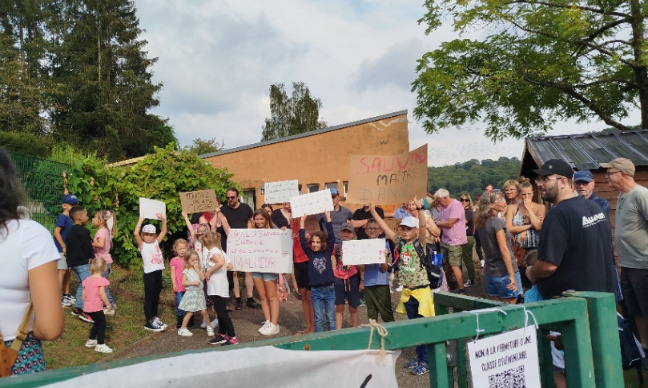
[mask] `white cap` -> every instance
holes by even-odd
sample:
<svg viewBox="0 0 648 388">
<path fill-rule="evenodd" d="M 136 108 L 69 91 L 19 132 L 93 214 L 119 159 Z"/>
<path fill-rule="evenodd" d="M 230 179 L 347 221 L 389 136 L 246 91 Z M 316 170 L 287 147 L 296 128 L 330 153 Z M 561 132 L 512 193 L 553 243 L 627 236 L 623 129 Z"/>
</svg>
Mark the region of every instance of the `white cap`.
<svg viewBox="0 0 648 388">
<path fill-rule="evenodd" d="M 156 234 L 156 230 L 155 226 L 151 224 L 146 224 L 142 229 L 142 233 Z"/>
<path fill-rule="evenodd" d="M 419 220 L 416 218 L 412 216 L 405 216 L 401 221 L 400 226 L 406 226 L 412 228 L 418 228 L 419 226 Z"/>
</svg>

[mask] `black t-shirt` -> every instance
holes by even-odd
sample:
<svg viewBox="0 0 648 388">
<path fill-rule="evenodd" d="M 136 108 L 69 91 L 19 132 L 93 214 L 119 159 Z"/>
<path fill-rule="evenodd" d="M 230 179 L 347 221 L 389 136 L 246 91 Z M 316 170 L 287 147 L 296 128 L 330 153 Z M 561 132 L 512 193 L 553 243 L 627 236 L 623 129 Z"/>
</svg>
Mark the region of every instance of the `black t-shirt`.
<svg viewBox="0 0 648 388">
<path fill-rule="evenodd" d="M 367 220 L 373 218 L 370 211 L 364 211 L 363 208 L 359 208 L 353 213 L 352 220 Z M 358 240 L 367 239 L 368 237 L 366 233 L 365 227 L 360 228 L 355 228 L 356 234 Z M 376 206 L 376 211 L 380 217 L 384 219 L 384 212 L 382 208 Z M 382 232 L 380 237 L 385 237 Z"/>
<path fill-rule="evenodd" d="M 277 209 L 273 211 L 271 218 L 272 221 L 274 226 L 278 228 L 286 227 L 286 228 L 290 229 L 291 227 L 289 220 L 286 218 L 282 212 L 282 209 Z"/>
<path fill-rule="evenodd" d="M 538 250 L 539 260 L 547 261 L 559 267 L 550 277 L 543 279 L 538 279 L 538 289 L 545 300 L 560 295 L 566 290 L 585 291 L 614 292 L 613 259 L 610 248 L 611 234 L 610 223 L 601 207 L 595 203 L 579 196 L 561 201 L 548 212 L 542 226 Z"/>
<path fill-rule="evenodd" d="M 467 222 L 466 225 L 466 235 L 469 236 L 473 236 L 474 234 L 473 210 L 469 208 L 465 210 L 465 218 Z"/>
<path fill-rule="evenodd" d="M 239 229 L 248 229 L 248 222 L 253 217 L 253 212 L 249 205 L 241 202 L 237 208 L 233 208 L 226 204 L 222 206 L 220 210 L 227 220 L 230 228 Z M 221 243 L 223 250 L 227 251 L 227 237 L 223 232 L 222 236 Z"/>
<path fill-rule="evenodd" d="M 94 251 L 92 247 L 92 240 L 89 229 L 81 225 L 75 224 L 71 228 L 65 241 L 66 247 L 66 260 L 69 267 L 83 265 L 87 265 L 90 259 L 94 258 Z"/>
</svg>

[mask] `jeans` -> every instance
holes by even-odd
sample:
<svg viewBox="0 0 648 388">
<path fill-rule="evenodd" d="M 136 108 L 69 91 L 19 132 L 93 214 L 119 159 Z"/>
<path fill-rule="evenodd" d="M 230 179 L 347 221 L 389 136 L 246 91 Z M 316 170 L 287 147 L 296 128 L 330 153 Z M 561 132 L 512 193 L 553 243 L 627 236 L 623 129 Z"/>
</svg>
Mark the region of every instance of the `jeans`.
<svg viewBox="0 0 648 388">
<path fill-rule="evenodd" d="M 113 297 L 110 291 L 108 286 L 106 286 L 105 289 L 106 295 L 112 307 L 116 306 L 115 305 L 115 302 Z M 108 280 L 108 277 L 111 272 L 111 266 L 112 262 L 107 265 L 106 271 L 101 276 Z"/>
<path fill-rule="evenodd" d="M 323 323 L 324 319 L 324 315 L 326 315 L 327 326 L 327 330 L 335 330 L 336 325 L 335 312 L 335 292 L 334 285 L 332 284 L 327 286 L 311 287 L 311 299 L 313 307 L 315 331 L 320 332 L 324 331 Z"/>
<path fill-rule="evenodd" d="M 184 291 L 182 292 L 175 292 L 176 313 L 177 318 L 183 318 L 185 313 L 184 311 L 178 308 L 179 305 L 181 300 L 185 293 Z"/>
<path fill-rule="evenodd" d="M 89 264 L 85 264 L 71 267 L 77 279 L 78 283 L 76 294 L 76 298 L 75 307 L 81 310 L 83 309 L 83 305 L 82 292 L 83 288 L 82 283 L 86 278 L 90 276 L 89 269 Z"/>
<path fill-rule="evenodd" d="M 418 300 L 411 296 L 410 295 L 410 299 L 404 304 L 407 314 L 408 319 L 421 318 L 423 317 L 418 314 L 418 310 L 419 304 Z M 427 344 L 423 344 L 425 345 L 420 345 L 415 348 L 417 356 L 419 363 L 424 363 L 429 366 L 428 359 L 428 353 Z"/>
</svg>

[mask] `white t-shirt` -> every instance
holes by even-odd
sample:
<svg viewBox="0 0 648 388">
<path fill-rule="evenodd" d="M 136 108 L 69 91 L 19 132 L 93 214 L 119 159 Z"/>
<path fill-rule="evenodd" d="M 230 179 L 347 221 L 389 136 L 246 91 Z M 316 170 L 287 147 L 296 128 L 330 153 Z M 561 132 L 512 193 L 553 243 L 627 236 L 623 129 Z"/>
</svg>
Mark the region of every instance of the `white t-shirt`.
<svg viewBox="0 0 648 388">
<path fill-rule="evenodd" d="M 212 274 L 207 282 L 207 294 L 220 296 L 224 298 L 229 298 L 229 286 L 226 271 L 228 260 L 226 254 L 218 248 L 213 248 L 208 251 L 206 264 L 205 267 L 207 269 L 212 268 L 215 264 L 210 259 L 215 255 L 222 255 L 225 261 L 224 265 L 213 273 Z"/>
<path fill-rule="evenodd" d="M 164 264 L 163 255 L 160 249 L 158 241 L 154 239 L 154 243 L 149 243 L 143 242 L 140 251 L 143 261 L 143 269 L 145 274 L 164 269 Z"/>
<path fill-rule="evenodd" d="M 28 271 L 47 263 L 59 259 L 60 255 L 53 241 L 52 236 L 46 229 L 35 221 L 27 220 L 12 220 L 7 223 L 8 233 L 4 228 L 0 234 L 0 282 L 0 330 L 5 341 L 14 339 L 18 328 L 27 310 L 30 296 L 28 281 Z"/>
</svg>

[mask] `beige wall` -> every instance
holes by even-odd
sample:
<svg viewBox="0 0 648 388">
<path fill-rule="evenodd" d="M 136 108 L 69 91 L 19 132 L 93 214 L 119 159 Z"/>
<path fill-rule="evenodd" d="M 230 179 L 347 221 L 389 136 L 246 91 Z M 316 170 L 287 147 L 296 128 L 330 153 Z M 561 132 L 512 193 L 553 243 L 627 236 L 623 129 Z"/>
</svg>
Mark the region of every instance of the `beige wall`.
<svg viewBox="0 0 648 388">
<path fill-rule="evenodd" d="M 356 154 L 401 154 L 409 151 L 407 112 L 398 112 L 398 114 L 380 116 L 374 120 L 365 120 L 355 124 L 315 132 L 311 135 L 259 146 L 252 145 L 245 149 L 204 158 L 215 167 L 225 168 L 234 175 L 233 180 L 239 183 L 244 190 L 256 189 L 256 207 L 264 203 L 260 189 L 265 182 L 270 182 L 297 179 L 302 186 L 302 192 L 307 192 L 307 184 L 319 184 L 320 190 L 325 188 L 325 184 L 337 182 L 340 193 L 344 193 L 343 182 L 348 181 L 349 165 L 350 156 Z"/>
</svg>

